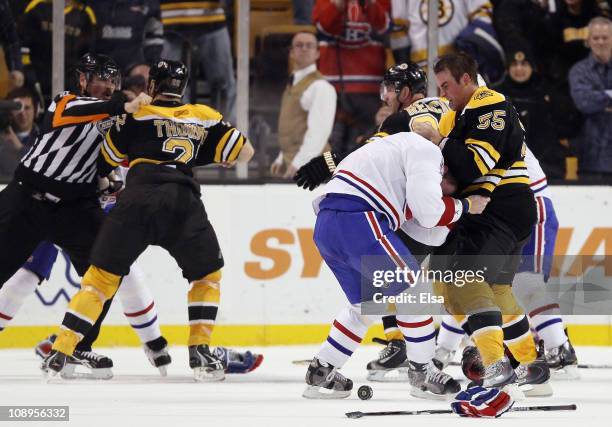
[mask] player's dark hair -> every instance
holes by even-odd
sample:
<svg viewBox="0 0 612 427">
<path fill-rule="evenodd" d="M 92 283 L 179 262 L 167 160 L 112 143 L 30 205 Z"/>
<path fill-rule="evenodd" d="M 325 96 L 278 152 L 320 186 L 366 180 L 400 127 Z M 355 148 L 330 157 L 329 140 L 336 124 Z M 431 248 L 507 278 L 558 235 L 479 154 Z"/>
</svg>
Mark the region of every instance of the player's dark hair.
<svg viewBox="0 0 612 427">
<path fill-rule="evenodd" d="M 477 62 L 469 55 L 463 52 L 453 53 L 441 56 L 435 64 L 434 67 L 434 71 L 436 74 L 446 70 L 448 70 L 455 80 L 458 82 L 464 74 L 467 74 L 475 84 L 477 82 L 478 68 Z"/>
</svg>

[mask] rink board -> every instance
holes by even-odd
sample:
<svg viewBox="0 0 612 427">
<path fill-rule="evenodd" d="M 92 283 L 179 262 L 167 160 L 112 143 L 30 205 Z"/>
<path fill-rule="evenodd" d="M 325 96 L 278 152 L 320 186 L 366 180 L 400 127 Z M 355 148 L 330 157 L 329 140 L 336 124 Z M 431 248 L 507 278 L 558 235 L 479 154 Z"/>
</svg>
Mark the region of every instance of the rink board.
<svg viewBox="0 0 612 427">
<path fill-rule="evenodd" d="M 215 334 L 216 342 L 231 345 L 272 345 L 317 343 L 324 339 L 330 321 L 345 303 L 345 299 L 331 273 L 323 263 L 311 238 L 315 219 L 311 204 L 317 193 L 302 191 L 291 185 L 202 186 L 202 197 L 211 221 L 217 232 L 226 263 L 223 273 L 219 327 Z M 550 187 L 561 228 L 556 250 L 558 254 L 610 255 L 612 251 L 612 187 Z M 79 279 L 60 255 L 49 282 L 40 286 L 36 294 L 31 296 L 8 329 L 0 335 L 0 347 L 22 347 L 31 345 L 60 322 L 69 297 L 76 292 Z M 137 261 L 143 272 L 145 281 L 153 293 L 165 334 L 172 343 L 181 344 L 187 340 L 186 315 L 187 284 L 175 262 L 162 248 L 151 247 Z M 569 319 L 570 332 L 577 345 L 612 345 L 612 315 L 592 315 Z M 121 310 L 121 304 L 116 301 L 107 317 L 101 338 L 100 345 L 139 345 L 136 335 L 130 329 Z M 369 333 L 381 333 L 379 325 Z"/>
</svg>

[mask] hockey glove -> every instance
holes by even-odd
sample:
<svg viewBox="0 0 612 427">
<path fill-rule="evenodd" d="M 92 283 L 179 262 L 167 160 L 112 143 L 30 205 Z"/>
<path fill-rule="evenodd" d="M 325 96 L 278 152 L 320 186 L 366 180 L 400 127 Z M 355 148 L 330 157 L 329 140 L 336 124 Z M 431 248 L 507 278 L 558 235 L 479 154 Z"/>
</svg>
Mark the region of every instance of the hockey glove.
<svg viewBox="0 0 612 427">
<path fill-rule="evenodd" d="M 319 156 L 313 158 L 299 169 L 293 179 L 294 179 L 299 187 L 312 191 L 320 185 L 330 179 L 338 164 L 343 157 L 339 154 L 328 151 Z"/>
<path fill-rule="evenodd" d="M 248 351 L 241 353 L 229 348 L 223 347 L 216 347 L 213 351 L 213 353 L 222 363 L 225 369 L 225 372 L 229 374 L 239 374 L 251 372 L 257 368 L 263 361 L 263 355 L 258 354 L 254 354 Z"/>
<path fill-rule="evenodd" d="M 455 400 L 451 403 L 451 407 L 454 412 L 464 417 L 478 417 L 495 418 L 500 416 L 509 410 L 513 406 L 514 401 L 510 395 L 500 389 L 494 388 L 487 389 L 480 386 L 475 386 L 467 389 L 456 395 Z"/>
</svg>

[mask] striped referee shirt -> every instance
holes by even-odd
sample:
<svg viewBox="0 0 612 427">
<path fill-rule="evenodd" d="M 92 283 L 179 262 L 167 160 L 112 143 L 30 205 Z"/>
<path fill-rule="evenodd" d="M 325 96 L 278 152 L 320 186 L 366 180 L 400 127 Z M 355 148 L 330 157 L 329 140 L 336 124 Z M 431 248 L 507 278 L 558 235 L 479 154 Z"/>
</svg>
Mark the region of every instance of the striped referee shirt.
<svg viewBox="0 0 612 427">
<path fill-rule="evenodd" d="M 125 113 L 124 107 L 125 97 L 119 91 L 108 101 L 88 97 L 78 96 L 74 93 L 64 92 L 56 97 L 46 113 L 40 133 L 30 150 L 24 155 L 15 173 L 15 179 L 34 190 L 46 192 L 63 199 L 73 199 L 93 194 L 96 190 L 97 166 L 96 161 L 103 138 L 103 134 L 112 122 L 112 116 Z"/>
</svg>

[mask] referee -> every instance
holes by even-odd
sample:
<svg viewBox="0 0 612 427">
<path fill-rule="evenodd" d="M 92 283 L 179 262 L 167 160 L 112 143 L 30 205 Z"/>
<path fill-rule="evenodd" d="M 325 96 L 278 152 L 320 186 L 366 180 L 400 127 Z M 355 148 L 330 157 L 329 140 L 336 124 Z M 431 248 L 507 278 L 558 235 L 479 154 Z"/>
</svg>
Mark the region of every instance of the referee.
<svg viewBox="0 0 612 427">
<path fill-rule="evenodd" d="M 103 214 L 97 199 L 98 181 L 96 162 L 103 137 L 102 133 L 112 122 L 112 116 L 136 111 L 142 105 L 149 104 L 150 98 L 144 93 L 129 103 L 121 92 L 116 91 L 120 86 L 120 72 L 113 60 L 105 55 L 86 54 L 81 58 L 76 70 L 80 94 L 64 92 L 56 96 L 45 115 L 40 133 L 32 147 L 21 160 L 13 179 L 0 194 L 0 288 L 25 262 L 40 242 L 47 240 L 59 246 L 68 253 L 75 269 L 81 277 L 87 269 L 89 253 L 102 222 Z"/>
</svg>

